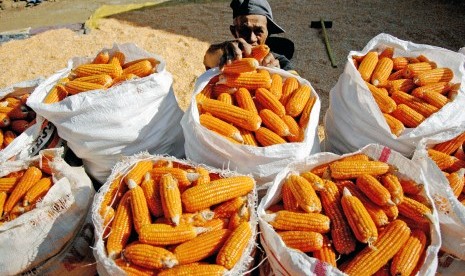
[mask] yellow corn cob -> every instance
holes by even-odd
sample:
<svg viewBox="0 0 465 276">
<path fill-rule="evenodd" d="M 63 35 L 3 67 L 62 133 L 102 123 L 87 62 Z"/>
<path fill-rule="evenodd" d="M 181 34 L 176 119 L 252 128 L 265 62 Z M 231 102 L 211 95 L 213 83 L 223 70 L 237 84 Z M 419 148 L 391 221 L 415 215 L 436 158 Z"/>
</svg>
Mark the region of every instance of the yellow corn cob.
<svg viewBox="0 0 465 276">
<path fill-rule="evenodd" d="M 9 130 L 8 130 L 4 132 L 3 137 L 3 148 L 7 147 L 17 136 L 13 131 Z M 0 116 L 1 117 L 1 113 Z M 1 121 L 1 118 L 0 119 Z"/>
<path fill-rule="evenodd" d="M 393 69 L 397 71 L 397 70 L 404 69 L 409 63 L 408 59 L 405 57 L 399 56 L 401 57 L 394 57 L 393 60 Z"/>
<path fill-rule="evenodd" d="M 292 192 L 291 187 L 290 189 L 291 184 L 289 181 L 285 181 L 282 186 L 281 194 L 282 196 L 282 200 L 284 208 L 284 210 L 295 212 L 299 212 L 300 208 L 298 203 Z"/>
<path fill-rule="evenodd" d="M 356 161 L 346 161 L 342 160 L 334 162 L 329 165 L 331 173 L 331 177 L 335 179 L 347 179 L 356 178 L 361 175 L 365 174 L 369 174 L 374 176 L 377 175 L 381 175 L 389 171 L 389 165 L 386 163 L 378 161 L 362 161 L 364 160 Z"/>
<path fill-rule="evenodd" d="M 387 80 L 387 83 L 389 83 L 389 81 L 401 79 L 403 78 L 403 69 L 395 71 L 393 71 L 389 76 Z M 384 85 L 383 83 L 382 85 Z"/>
<path fill-rule="evenodd" d="M 465 168 L 461 168 L 461 169 L 448 175 L 447 177 L 450 187 L 451 187 L 454 194 L 457 197 L 462 193 L 465 182 L 464 184 L 465 177 L 464 179 Z"/>
<path fill-rule="evenodd" d="M 371 218 L 367 210 L 362 203 L 357 197 L 353 196 L 347 188 L 343 188 L 343 195 L 341 199 L 341 204 L 343 211 L 352 230 L 357 240 L 363 243 L 368 243 L 369 246 L 378 239 L 378 232 L 376 226 L 374 222 Z"/>
<path fill-rule="evenodd" d="M 286 140 L 285 140 L 271 130 L 265 127 L 260 127 L 255 133 L 255 137 L 259 144 L 264 147 L 269 146 L 271 146 L 277 144 L 281 144 L 286 143 Z"/>
<path fill-rule="evenodd" d="M 224 93 L 220 93 L 222 94 L 218 95 L 217 100 L 218 100 L 225 103 L 229 104 L 234 105 L 234 101 L 231 95 L 232 94 Z"/>
<path fill-rule="evenodd" d="M 126 247 L 123 252 L 124 258 L 133 264 L 152 269 L 157 269 L 170 268 L 178 264 L 177 260 L 173 253 L 163 248 L 141 243 L 136 243 L 138 244 L 133 244 Z"/>
<path fill-rule="evenodd" d="M 234 126 L 220 119 L 214 117 L 208 114 L 203 114 L 199 116 L 200 124 L 208 129 L 221 134 L 227 137 L 229 137 L 239 142 L 243 142 L 243 139 L 240 133 L 239 129 L 238 129 Z"/>
<path fill-rule="evenodd" d="M 126 60 L 125 54 L 119 51 L 115 51 L 117 52 L 114 52 L 109 61 L 109 63 L 114 63 L 120 66 L 123 66 L 125 63 L 125 58 Z"/>
<path fill-rule="evenodd" d="M 105 215 L 106 207 L 109 206 L 117 206 L 120 200 L 127 190 L 127 185 L 122 185 L 122 175 L 117 175 L 112 181 L 108 189 L 105 194 L 100 206 L 100 214 L 103 218 Z"/>
<path fill-rule="evenodd" d="M 0 192 L 2 192 L 11 193 L 13 190 L 17 182 L 18 178 L 16 177 L 3 177 L 1 178 L 0 179 Z"/>
<path fill-rule="evenodd" d="M 284 106 L 286 105 L 289 98 L 293 93 L 296 89 L 298 89 L 300 85 L 296 77 L 288 77 L 286 80 L 285 78 L 282 89 L 282 94 L 280 99 L 279 100 L 282 104 Z"/>
<path fill-rule="evenodd" d="M 229 218 L 228 229 L 233 230 L 237 228 L 242 222 L 246 221 L 246 222 L 250 221 L 250 213 L 249 209 L 245 203 L 244 205 L 242 205 L 240 209 L 236 212 Z"/>
<path fill-rule="evenodd" d="M 397 206 L 399 213 L 406 217 L 418 222 L 425 222 L 432 221 L 432 210 L 423 204 L 409 197 L 404 196 L 404 197 L 403 201 L 399 204 Z"/>
<path fill-rule="evenodd" d="M 409 179 L 400 178 L 399 180 L 403 190 L 405 194 L 413 195 L 416 194 L 420 193 L 423 189 L 423 184 L 421 184 Z"/>
<path fill-rule="evenodd" d="M 25 213 L 33 209 L 34 207 L 34 205 L 30 205 L 25 207 L 18 203 L 18 204 L 15 205 L 11 211 L 7 214 L 5 216 L 6 221 L 10 221 L 15 219 Z"/>
<path fill-rule="evenodd" d="M 358 70 L 363 80 L 368 81 L 370 81 L 370 78 L 378 62 L 378 53 L 373 51 L 367 53 L 360 63 Z"/>
<path fill-rule="evenodd" d="M 151 224 L 151 218 L 146 199 L 143 191 L 141 187 L 133 182 L 131 180 L 128 185 L 130 195 L 131 209 L 132 214 L 133 218 L 134 228 L 138 234 L 140 232 L 142 227 L 147 224 Z"/>
<path fill-rule="evenodd" d="M 391 198 L 391 195 L 388 189 L 383 186 L 374 176 L 368 174 L 364 174 L 357 177 L 356 184 L 359 188 L 369 199 L 375 203 L 380 206 L 391 205 L 395 205 Z"/>
<path fill-rule="evenodd" d="M 111 230 L 110 226 L 115 216 L 115 211 L 111 206 L 107 206 L 106 208 L 105 215 L 103 218 L 103 228 L 104 230 L 102 235 L 104 238 L 105 239 L 108 237 Z"/>
<path fill-rule="evenodd" d="M 98 53 L 92 61 L 91 63 L 96 64 L 106 64 L 110 60 L 110 56 L 108 51 L 102 51 Z"/>
<path fill-rule="evenodd" d="M 441 68 L 437 68 L 425 71 L 413 78 L 414 83 L 419 86 L 421 86 L 433 83 L 442 82 L 449 82 L 453 79 L 454 75 L 453 71 L 449 68 L 445 67 Z"/>
<path fill-rule="evenodd" d="M 161 203 L 159 183 L 154 181 L 151 176 L 152 175 L 148 172 L 147 172 L 141 184 L 141 187 L 144 193 L 147 203 L 150 212 L 153 216 L 158 217 L 163 215 L 162 203 Z"/>
<path fill-rule="evenodd" d="M 42 173 L 41 170 L 34 166 L 30 166 L 19 180 L 6 202 L 4 208 L 4 212 L 7 213 L 11 211 L 14 206 L 18 203 L 31 187 L 37 183 L 42 177 Z"/>
<path fill-rule="evenodd" d="M 256 60 L 260 61 L 266 56 L 267 56 L 270 51 L 270 47 L 265 44 L 260 44 L 260 45 L 253 47 L 251 53 L 249 57 L 255 58 Z"/>
<path fill-rule="evenodd" d="M 271 79 L 269 74 L 260 73 L 256 72 L 244 72 L 246 73 L 232 74 L 221 74 L 219 78 L 218 84 L 222 84 L 226 85 L 230 87 L 244 87 L 250 90 L 253 90 L 262 87 L 268 89 L 271 87 Z"/>
<path fill-rule="evenodd" d="M 383 113 L 390 113 L 396 109 L 396 105 L 395 101 L 391 98 L 385 93 L 384 93 L 382 89 L 375 86 L 371 84 L 367 83 L 367 85 L 375 101 L 380 109 Z"/>
<path fill-rule="evenodd" d="M 254 135 L 251 131 L 243 129 L 240 129 L 241 135 L 243 139 L 243 144 L 246 145 L 254 146 L 258 146 L 258 142 L 256 140 Z"/>
<path fill-rule="evenodd" d="M 442 152 L 449 155 L 452 154 L 460 148 L 465 141 L 465 132 L 449 140 L 438 144 L 436 144 L 433 148 L 434 150 Z"/>
<path fill-rule="evenodd" d="M 256 114 L 250 111 L 228 104 L 222 102 L 217 100 L 206 99 L 199 103 L 204 111 L 210 113 L 214 116 L 227 122 L 231 123 L 236 126 L 241 127 L 248 130 L 253 131 L 257 130 L 261 124 L 261 118 Z"/>
<path fill-rule="evenodd" d="M 398 104 L 404 104 L 408 106 L 417 112 L 421 114 L 426 117 L 428 117 L 439 110 L 437 107 L 431 105 L 420 99 L 402 91 L 395 91 L 391 94 L 391 98 Z"/>
<path fill-rule="evenodd" d="M 100 74 L 98 75 L 94 75 L 83 77 L 73 79 L 73 82 L 76 81 L 99 84 L 106 88 L 110 86 L 112 84 L 113 80 L 111 76 L 106 74 Z"/>
<path fill-rule="evenodd" d="M 330 218 L 331 222 L 331 235 L 335 249 L 341 254 L 349 254 L 355 250 L 356 242 L 355 238 L 345 217 L 342 208 L 340 200 L 341 199 L 341 195 L 336 184 L 329 180 L 325 180 L 324 184 L 324 189 L 320 191 L 320 197 L 323 209 L 325 214 Z"/>
<path fill-rule="evenodd" d="M 113 80 L 110 86 L 115 86 L 125 81 L 128 81 L 140 78 L 136 75 L 131 73 L 129 74 L 123 74 L 113 79 Z"/>
<path fill-rule="evenodd" d="M 387 87 L 389 88 L 390 92 L 391 93 L 398 90 L 409 93 L 411 91 L 415 88 L 417 87 L 414 83 L 412 79 L 398 79 L 396 80 L 392 80 L 387 82 Z"/>
<path fill-rule="evenodd" d="M 7 197 L 7 193 L 3 191 L 4 192 L 0 192 L 0 218 L 4 217 L 3 216 L 4 205 L 6 201 Z"/>
<path fill-rule="evenodd" d="M 100 74 L 107 74 L 111 76 L 112 78 L 116 78 L 122 74 L 122 70 L 121 66 L 113 64 L 84 64 L 78 66 L 71 71 L 71 76 L 76 77 L 76 78 L 81 77 Z"/>
<path fill-rule="evenodd" d="M 23 206 L 26 206 L 31 205 L 35 203 L 46 194 L 53 184 L 53 183 L 50 177 L 45 177 L 41 179 L 35 184 L 35 185 L 30 188 L 24 196 L 23 202 Z"/>
<path fill-rule="evenodd" d="M 43 103 L 48 104 L 58 102 L 64 99 L 68 94 L 66 90 L 67 89 L 58 89 L 58 86 L 54 86 L 48 93 L 46 97 L 44 98 Z"/>
<path fill-rule="evenodd" d="M 446 153 L 433 149 L 432 150 L 431 148 L 427 150 L 429 156 L 436 164 L 439 168 L 441 170 L 445 170 L 452 166 L 457 158 Z"/>
<path fill-rule="evenodd" d="M 275 73 L 271 75 L 272 82 L 271 86 L 269 90 L 271 94 L 273 94 L 278 100 L 281 98 L 283 91 L 282 93 L 283 87 L 283 78 L 278 74 Z"/>
<path fill-rule="evenodd" d="M 433 92 L 444 95 L 451 90 L 451 84 L 448 82 L 436 82 L 438 83 L 427 84 L 429 85 L 420 86 L 412 90 L 411 94 L 416 97 L 423 98 L 424 94 L 427 92 Z"/>
<path fill-rule="evenodd" d="M 111 231 L 108 237 L 106 244 L 107 253 L 109 258 L 114 259 L 119 257 L 123 249 L 126 245 L 128 241 L 132 231 L 133 226 L 133 222 L 131 210 L 130 193 L 126 192 L 122 198 L 116 210 L 115 215 L 113 221 L 111 225 Z"/>
<path fill-rule="evenodd" d="M 325 233 L 329 232 L 330 228 L 330 218 L 325 215 L 317 213 L 310 213 L 294 212 L 283 210 L 275 213 L 267 214 L 263 215 L 263 219 L 267 222 L 277 230 L 289 230 L 308 231 L 312 231 L 320 233 Z"/>
<path fill-rule="evenodd" d="M 194 263 L 192 264 L 175 266 L 175 267 L 161 271 L 157 276 L 189 276 L 193 275 L 198 276 L 223 276 L 227 271 L 225 267 L 220 265 L 213 264 L 199 263 Z"/>
<path fill-rule="evenodd" d="M 153 73 L 154 73 L 154 69 L 150 61 L 148 60 L 143 60 L 139 62 L 127 67 L 123 69 L 121 75 L 133 74 L 141 78 L 149 75 Z"/>
<path fill-rule="evenodd" d="M 131 181 L 135 183 L 132 184 L 139 185 L 141 183 L 147 172 L 148 172 L 152 169 L 153 163 L 151 160 L 141 160 L 134 164 L 133 166 L 124 178 L 124 181 L 128 186 Z"/>
<path fill-rule="evenodd" d="M 258 114 L 258 112 L 254 102 L 250 93 L 246 88 L 239 88 L 235 94 L 234 94 L 237 104 L 239 107 L 244 109 L 255 113 Z"/>
<path fill-rule="evenodd" d="M 299 126 L 304 129 L 307 127 L 310 117 L 312 109 L 316 101 L 316 96 L 311 96 L 306 103 L 302 112 L 300 116 L 299 122 Z"/>
<path fill-rule="evenodd" d="M 410 230 L 405 222 L 399 220 L 395 220 L 388 225 L 378 238 L 372 245 L 366 247 L 351 260 L 343 271 L 344 272 L 349 275 L 355 275 L 359 276 L 366 275 L 371 275 L 377 271 L 387 263 L 403 246 L 410 236 Z"/>
<path fill-rule="evenodd" d="M 404 130 L 405 128 L 402 122 L 397 119 L 389 114 L 385 113 L 383 113 L 383 115 L 390 129 L 391 133 L 395 135 L 396 136 L 400 136 Z"/>
<path fill-rule="evenodd" d="M 142 61 L 146 60 L 149 61 L 154 69 L 155 70 L 157 66 L 160 62 L 154 58 L 143 58 L 139 59 L 124 63 L 125 64 L 121 67 L 124 69 Z"/>
<path fill-rule="evenodd" d="M 3 131 L 0 127 L 0 149 L 4 148 L 3 147 L 4 136 Z"/>
<path fill-rule="evenodd" d="M 300 173 L 300 176 L 307 180 L 315 191 L 321 191 L 325 189 L 325 185 L 324 180 L 314 173 L 310 171 L 306 171 L 308 172 L 304 172 Z"/>
<path fill-rule="evenodd" d="M 238 212 L 238 211 L 246 202 L 246 198 L 242 196 L 241 197 L 237 197 L 220 204 L 216 207 L 213 210 L 214 214 L 214 218 L 227 218 L 231 216 L 234 213 Z"/>
<path fill-rule="evenodd" d="M 217 255 L 216 259 L 216 263 L 223 266 L 227 269 L 232 269 L 236 264 L 242 256 L 246 249 L 252 237 L 252 231 L 251 227 L 248 222 L 242 222 L 229 236 L 222 247 Z"/>
<path fill-rule="evenodd" d="M 77 94 L 81 92 L 84 92 L 93 90 L 106 89 L 103 85 L 96 83 L 85 82 L 73 80 L 65 84 L 66 91 L 70 94 L 72 95 Z"/>
<path fill-rule="evenodd" d="M 139 241 L 143 243 L 158 246 L 162 246 L 182 243 L 186 241 L 190 240 L 194 238 L 199 234 L 204 232 L 208 229 L 200 227 L 195 227 L 189 224 L 181 224 L 177 226 L 172 226 L 167 224 L 159 223 L 153 224 L 147 224 L 143 226 L 139 234 Z"/>
<path fill-rule="evenodd" d="M 176 257 L 180 264 L 187 264 L 200 261 L 213 255 L 217 253 L 221 248 L 230 235 L 231 231 L 227 229 L 219 229 L 221 230 L 210 231 L 206 233 L 200 235 L 177 246 L 173 251 Z"/>
<path fill-rule="evenodd" d="M 401 185 L 397 176 L 391 173 L 387 173 L 389 174 L 386 174 L 381 177 L 381 181 L 383 185 L 389 192 L 391 196 L 392 200 L 396 205 L 400 203 L 403 199 L 403 192 L 402 185 Z"/>
<path fill-rule="evenodd" d="M 282 239 L 286 246 L 299 250 L 303 252 L 312 252 L 317 250 L 321 250 L 323 246 L 323 236 L 321 233 L 306 231 L 282 231 L 277 233 Z"/>
<path fill-rule="evenodd" d="M 321 202 L 315 191 L 310 183 L 303 177 L 297 174 L 292 174 L 287 177 L 286 182 L 288 182 L 293 195 L 297 202 L 300 208 L 307 212 L 321 212 L 322 207 Z"/>
<path fill-rule="evenodd" d="M 269 129 L 278 135 L 282 137 L 291 135 L 288 125 L 275 113 L 272 110 L 268 109 L 261 109 L 259 113 L 260 116 L 264 125 Z"/>
<path fill-rule="evenodd" d="M 326 235 L 323 235 L 323 245 L 321 249 L 319 250 L 313 251 L 313 257 L 323 262 L 325 262 L 333 266 L 333 267 L 337 267 L 336 260 L 336 253 L 335 253 L 333 248 L 332 248 L 330 240 L 328 239 Z"/>
<path fill-rule="evenodd" d="M 250 57 L 251 58 L 246 57 L 245 58 L 234 60 L 230 63 L 223 66 L 223 74 L 238 74 L 246 72 L 251 72 L 256 71 L 259 65 L 259 63 L 256 58 Z"/>
<path fill-rule="evenodd" d="M 199 166 L 195 168 L 195 172 L 198 174 L 198 178 L 192 183 L 193 186 L 202 185 L 206 184 L 210 182 L 210 176 L 208 170 L 203 167 Z"/>
<path fill-rule="evenodd" d="M 429 104 L 439 109 L 441 108 L 449 102 L 449 99 L 445 96 L 441 94 L 435 92 L 429 91 L 425 91 L 423 94 L 423 95 L 422 99 Z"/>
<path fill-rule="evenodd" d="M 179 225 L 182 212 L 181 194 L 176 180 L 171 174 L 166 174 L 161 177 L 160 184 L 160 195 L 163 211 L 165 218 L 169 219 L 174 225 Z"/>
<path fill-rule="evenodd" d="M 426 246 L 426 236 L 424 232 L 418 229 L 414 229 L 405 244 L 393 258 L 392 263 L 390 269 L 392 275 L 411 275 L 418 263 Z"/>
<path fill-rule="evenodd" d="M 436 63 L 432 62 L 420 62 L 416 63 L 412 63 L 407 65 L 403 71 L 403 76 L 406 78 L 413 78 L 417 76 L 422 72 L 437 68 Z"/>
<path fill-rule="evenodd" d="M 168 174 L 172 175 L 177 181 L 180 188 L 184 188 L 190 186 L 194 180 L 195 181 L 199 177 L 199 173 L 195 172 L 189 172 L 185 170 L 180 168 L 168 167 L 154 167 L 150 172 L 152 177 L 155 181 L 159 181 L 163 175 Z"/>
<path fill-rule="evenodd" d="M 4 128 L 10 125 L 11 121 L 9 117 L 6 113 L 0 113 L 0 127 L 3 128 Z"/>
<path fill-rule="evenodd" d="M 286 110 L 284 106 L 277 98 L 273 96 L 270 91 L 264 88 L 258 88 L 255 93 L 255 98 L 260 105 L 264 108 L 272 110 L 272 111 L 280 117 L 284 116 L 286 114 Z"/>
<path fill-rule="evenodd" d="M 151 269 L 142 267 L 131 263 L 120 258 L 115 260 L 115 264 L 124 271 L 127 275 L 138 276 L 155 276 L 157 275 L 156 271 Z"/>
<path fill-rule="evenodd" d="M 222 84 L 216 84 L 212 86 L 212 98 L 216 99 L 220 94 L 224 93 L 231 94 L 235 94 L 238 90 L 238 88 L 234 87 L 230 87 L 226 85 Z"/>
<path fill-rule="evenodd" d="M 282 119 L 289 129 L 290 134 L 285 138 L 290 142 L 302 142 L 304 138 L 304 131 L 303 129 L 299 127 L 299 125 L 294 118 L 288 115 L 286 115 L 282 117 Z"/>
<path fill-rule="evenodd" d="M 399 104 L 396 109 L 391 114 L 392 116 L 402 122 L 405 126 L 410 128 L 414 128 L 420 125 L 426 118 L 421 114 L 416 111 L 405 104 Z"/>
<path fill-rule="evenodd" d="M 215 180 L 210 182 L 209 184 L 197 186 L 187 189 L 182 195 L 182 202 L 185 208 L 189 213 L 208 208 L 213 205 L 241 196 L 248 194 L 253 188 L 255 183 L 251 177 L 245 176 L 238 176 L 236 177 L 232 177 Z"/>
<path fill-rule="evenodd" d="M 465 161 L 458 159 L 454 157 L 453 156 L 454 162 L 450 167 L 445 169 L 445 172 L 449 173 L 454 172 L 462 168 L 465 168 Z"/>
<path fill-rule="evenodd" d="M 393 62 L 391 58 L 387 57 L 383 57 L 381 58 L 380 58 L 371 76 L 371 82 L 374 86 L 378 86 L 384 84 L 387 80 L 391 73 L 393 68 Z"/>
<path fill-rule="evenodd" d="M 296 117 L 300 115 L 311 96 L 311 90 L 310 86 L 303 84 L 291 94 L 286 103 L 285 108 L 287 114 L 293 117 Z"/>
</svg>

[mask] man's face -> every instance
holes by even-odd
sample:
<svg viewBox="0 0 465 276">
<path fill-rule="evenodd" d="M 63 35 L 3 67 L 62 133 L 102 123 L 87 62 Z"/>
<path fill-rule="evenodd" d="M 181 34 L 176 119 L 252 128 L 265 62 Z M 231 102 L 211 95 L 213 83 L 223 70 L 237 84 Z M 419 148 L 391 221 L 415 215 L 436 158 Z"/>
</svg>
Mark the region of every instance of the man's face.
<svg viewBox="0 0 465 276">
<path fill-rule="evenodd" d="M 267 20 L 266 16 L 262 15 L 243 15 L 235 18 L 234 20 L 234 24 L 231 29 L 231 31 L 236 38 L 243 38 L 248 43 L 254 46 L 265 43 L 267 36 L 268 38 Z"/>
</svg>

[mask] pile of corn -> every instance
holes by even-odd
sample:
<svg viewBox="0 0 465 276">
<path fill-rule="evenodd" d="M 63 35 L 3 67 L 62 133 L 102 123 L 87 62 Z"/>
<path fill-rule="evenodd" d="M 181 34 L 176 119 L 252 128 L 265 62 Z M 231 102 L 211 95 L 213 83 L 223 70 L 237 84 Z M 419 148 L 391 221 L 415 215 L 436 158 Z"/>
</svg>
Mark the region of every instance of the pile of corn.
<svg viewBox="0 0 465 276">
<path fill-rule="evenodd" d="M 94 90 L 105 89 L 118 85 L 125 81 L 145 77 L 155 72 L 159 61 L 153 58 L 144 58 L 126 62 L 126 57 L 124 53 L 117 51 L 111 55 L 106 51 L 102 51 L 95 56 L 91 63 L 79 65 L 73 69 L 68 76 L 58 81 L 48 93 L 43 102 L 47 104 L 58 102 L 70 95 L 74 95 L 82 92 Z"/>
<path fill-rule="evenodd" d="M 253 48 L 251 56 L 236 60 L 229 64 L 225 65 L 220 75 L 214 77 L 196 97 L 197 104 L 200 115 L 200 122 L 203 126 L 234 143 L 262 147 L 290 142 L 302 142 L 304 138 L 304 131 L 307 126 L 312 108 L 317 96 L 312 95 L 311 86 L 304 84 L 300 84 L 296 77 L 283 78 L 280 74 L 270 72 L 264 69 L 258 69 L 259 61 L 269 52 L 269 48 L 264 45 Z"/>
<path fill-rule="evenodd" d="M 353 56 L 352 59 L 362 78 L 366 83 L 374 98 L 385 118 L 393 134 L 397 136 L 401 135 L 405 128 L 415 128 L 427 118 L 442 108 L 446 104 L 454 99 L 458 92 L 461 83 L 450 83 L 454 76 L 453 72 L 450 68 L 444 67 L 438 67 L 434 61 L 429 60 L 426 56 L 422 55 L 415 57 L 405 57 L 403 56 L 393 57 L 394 48 L 387 48 L 380 53 L 372 51 L 363 56 Z"/>
<path fill-rule="evenodd" d="M 282 184 L 282 201 L 269 207 L 263 217 L 276 231 L 288 247 L 307 253 L 311 256 L 329 264 L 350 275 L 370 275 L 382 272 L 392 275 L 414 275 L 423 264 L 425 250 L 431 242 L 430 231 L 432 212 L 429 201 L 421 195 L 423 185 L 396 175 L 394 167 L 384 162 L 371 160 L 367 155 L 357 154 L 318 166 L 309 171 L 299 173 L 295 172 L 288 175 Z"/>
<path fill-rule="evenodd" d="M 27 98 L 31 94 L 27 93 L 18 97 L 8 96 L 0 100 L 0 149 L 6 148 L 16 137 L 22 133 L 31 125 L 35 123 L 35 119 L 36 115 L 26 104 Z"/>
<path fill-rule="evenodd" d="M 465 171 L 465 155 L 464 151 L 465 141 L 465 133 L 463 133 L 450 140 L 437 144 L 428 149 L 428 156 L 435 162 L 439 169 L 443 171 L 448 181 L 453 193 L 458 200 L 465 206 L 465 191 L 464 189 L 465 179 L 464 175 Z"/>
<path fill-rule="evenodd" d="M 48 164 L 52 157 L 45 155 L 41 155 L 41 161 L 32 164 L 26 169 L 13 172 L 1 178 L 0 179 L 0 223 L 8 222 L 33 209 L 38 202 L 44 197 L 53 185 L 52 172 Z"/>
<path fill-rule="evenodd" d="M 250 196 L 255 184 L 253 178 L 246 176 L 238 176 L 224 177 L 218 173 L 214 173 L 201 166 L 193 166 L 169 160 L 140 159 L 136 162 L 126 174 L 119 174 L 112 180 L 99 208 L 100 215 L 104 224 L 104 234 L 107 257 L 113 259 L 116 265 L 129 274 L 140 275 L 219 275 L 234 268 L 252 242 L 254 231 L 250 222 L 253 207 L 250 203 Z"/>
</svg>

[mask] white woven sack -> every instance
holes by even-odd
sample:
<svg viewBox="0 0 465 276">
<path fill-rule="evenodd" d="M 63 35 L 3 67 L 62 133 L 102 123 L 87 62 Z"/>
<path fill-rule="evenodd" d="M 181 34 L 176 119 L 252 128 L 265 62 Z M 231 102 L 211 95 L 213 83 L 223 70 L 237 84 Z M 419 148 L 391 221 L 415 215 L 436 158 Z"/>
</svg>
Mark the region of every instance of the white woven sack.
<svg viewBox="0 0 465 276">
<path fill-rule="evenodd" d="M 54 161 L 49 163 L 52 169 L 54 184 L 43 199 L 37 204 L 35 208 L 11 221 L 0 225 L 0 271 L 0 275 L 13 275 L 32 270 L 56 255 L 68 244 L 80 229 L 85 219 L 90 206 L 94 191 L 91 181 L 82 167 L 71 167 L 63 160 L 58 157 L 62 155 L 63 148 L 58 148 L 45 151 L 56 155 Z M 40 160 L 41 153 L 33 158 L 0 163 L 0 176 L 26 168 L 32 163 Z"/>
<path fill-rule="evenodd" d="M 456 257 L 446 253 L 442 255 L 440 251 L 439 258 L 438 256 L 439 262 L 437 271 L 437 275 L 442 275 L 447 276 L 445 275 L 458 276 L 465 276 L 465 260 L 461 260 Z"/>
<path fill-rule="evenodd" d="M 257 211 L 261 233 L 260 237 L 262 245 L 265 250 L 274 273 L 277 275 L 295 276 L 300 275 L 325 275 L 329 276 L 338 275 L 347 275 L 325 262 L 322 262 L 299 251 L 287 247 L 271 225 L 264 220 L 265 212 L 270 206 L 277 203 L 282 199 L 281 194 L 282 184 L 289 173 L 296 172 L 303 172 L 308 171 L 317 166 L 326 163 L 348 156 L 359 153 L 363 153 L 375 160 L 379 160 L 385 162 L 398 168 L 398 174 L 414 180 L 418 182 L 427 184 L 431 181 L 425 177 L 420 167 L 410 160 L 400 154 L 386 147 L 375 144 L 370 144 L 356 152 L 340 156 L 332 153 L 324 152 L 310 156 L 305 159 L 291 163 L 281 171 L 277 175 L 267 193 L 260 202 Z M 423 265 L 417 275 L 435 275 L 438 262 L 437 255 L 441 245 L 439 225 L 437 212 L 433 207 L 433 222 L 430 233 L 431 237 L 431 243 L 427 250 L 425 260 Z M 429 197 L 428 185 L 425 196 Z"/>
<path fill-rule="evenodd" d="M 436 144 L 447 141 L 465 132 L 465 121 L 460 127 L 450 131 L 444 132 L 429 138 L 422 139 L 415 150 L 412 160 L 418 164 L 423 168 L 426 177 L 431 180 L 429 188 L 432 197 L 438 211 L 442 240 L 442 245 L 441 250 L 454 255 L 460 259 L 465 260 L 465 206 L 455 197 L 447 179 L 444 174 L 439 168 L 433 160 L 429 158 L 427 150 Z"/>
<path fill-rule="evenodd" d="M 436 62 L 438 67 L 449 67 L 454 73 L 453 83 L 465 83 L 465 56 L 459 53 L 437 47 L 404 41 L 387 34 L 379 34 L 370 41 L 361 52 L 352 51 L 348 54 L 345 68 L 334 87 L 330 90 L 330 104 L 324 118 L 325 134 L 326 138 L 323 142 L 325 151 L 340 153 L 352 152 L 368 144 L 373 143 L 385 145 L 408 157 L 412 155 L 418 142 L 422 139 L 453 128 L 465 120 L 465 113 L 463 109 L 465 102 L 465 86 L 461 86 L 457 98 L 429 117 L 416 128 L 408 128 L 398 137 L 393 135 L 371 93 L 352 62 L 352 55 L 364 55 L 370 51 L 381 51 L 387 47 L 394 47 L 394 56 L 409 56 L 413 57 L 422 54 Z"/>
<path fill-rule="evenodd" d="M 199 123 L 199 113 L 195 96 L 206 86 L 210 79 L 219 74 L 218 68 L 209 70 L 199 77 L 195 85 L 191 104 L 181 120 L 181 125 L 183 129 L 185 140 L 185 147 L 186 157 L 197 162 L 202 163 L 219 168 L 226 168 L 246 174 L 252 174 L 257 182 L 258 190 L 266 189 L 266 183 L 270 183 L 278 171 L 290 162 L 304 158 L 309 155 L 320 151 L 319 139 L 317 132 L 321 102 L 315 90 L 307 80 L 280 69 L 262 67 L 272 73 L 279 73 L 284 79 L 290 77 L 296 77 L 300 83 L 309 85 L 312 89 L 312 96 L 316 97 L 315 103 L 312 109 L 310 119 L 306 128 L 304 141 L 299 143 L 288 143 L 263 147 L 258 147 L 234 144 L 204 127 Z"/>
<path fill-rule="evenodd" d="M 59 134 L 78 157 L 82 159 L 86 170 L 89 174 L 103 184 L 115 163 L 124 155 L 130 155 L 146 150 L 152 153 L 173 155 L 183 157 L 184 153 L 183 145 L 184 141 L 179 123 L 183 113 L 179 107 L 172 88 L 173 77 L 165 68 L 165 62 L 160 56 L 149 53 L 139 48 L 135 44 L 129 43 L 120 45 L 116 44 L 110 49 L 102 49 L 108 50 L 110 54 L 118 50 L 124 53 L 128 62 L 140 58 L 153 57 L 160 61 L 157 68 L 157 72 L 146 77 L 124 82 L 120 85 L 104 90 L 96 90 L 69 96 L 59 102 L 51 104 L 42 104 L 43 99 L 58 80 L 68 75 L 73 67 L 81 64 L 91 62 L 90 58 L 74 58 L 68 62 L 68 67 L 57 72 L 42 83 L 29 98 L 27 103 L 33 110 L 55 124 Z"/>
<path fill-rule="evenodd" d="M 29 151 L 35 141 L 41 133 L 41 127 L 44 120 L 41 116 L 36 116 L 36 123 L 32 125 L 21 134 L 13 140 L 14 141 L 5 148 L 0 150 L 0 162 L 4 162 L 10 159 L 15 157 L 22 158 L 32 156 Z M 6 88 L 0 89 L 0 100 L 8 96 L 20 96 L 28 93 L 32 93 L 35 88 L 42 82 L 45 81 L 43 77 L 36 78 L 38 79 L 29 80 L 14 84 Z"/>
<path fill-rule="evenodd" d="M 124 158 L 116 164 L 106 182 L 99 190 L 95 196 L 92 206 L 92 218 L 95 228 L 95 243 L 93 249 L 93 253 L 97 263 L 97 271 L 100 276 L 123 276 L 127 274 L 118 267 L 112 259 L 107 257 L 105 243 L 103 234 L 105 230 L 104 222 L 100 214 L 100 207 L 105 195 L 109 189 L 110 185 L 117 175 L 124 175 L 129 172 L 133 165 L 142 160 L 163 160 L 175 162 L 189 166 L 202 166 L 210 172 L 220 174 L 221 176 L 228 177 L 243 175 L 233 171 L 226 170 L 222 170 L 203 165 L 187 160 L 182 160 L 171 156 L 151 155 L 145 152 L 129 156 Z M 245 274 L 251 268 L 254 263 L 254 258 L 258 226 L 256 213 L 257 197 L 256 189 L 255 189 L 247 195 L 247 199 L 250 215 L 250 224 L 252 231 L 252 237 L 249 242 L 244 253 L 236 265 L 224 275 L 226 276 L 233 276 Z"/>
</svg>

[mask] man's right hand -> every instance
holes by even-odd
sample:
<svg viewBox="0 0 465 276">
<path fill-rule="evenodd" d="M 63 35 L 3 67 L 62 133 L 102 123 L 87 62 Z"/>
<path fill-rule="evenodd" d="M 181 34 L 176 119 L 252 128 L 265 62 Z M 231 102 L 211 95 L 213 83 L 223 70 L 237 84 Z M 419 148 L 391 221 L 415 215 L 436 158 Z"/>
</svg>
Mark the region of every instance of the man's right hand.
<svg viewBox="0 0 465 276">
<path fill-rule="evenodd" d="M 204 65 L 208 68 L 219 67 L 221 70 L 225 64 L 229 64 L 234 60 L 240 59 L 244 56 L 250 55 L 252 50 L 252 45 L 248 44 L 244 39 L 240 38 L 238 39 L 224 42 L 220 44 L 214 44 L 210 46 L 206 53 L 204 57 Z"/>
</svg>

